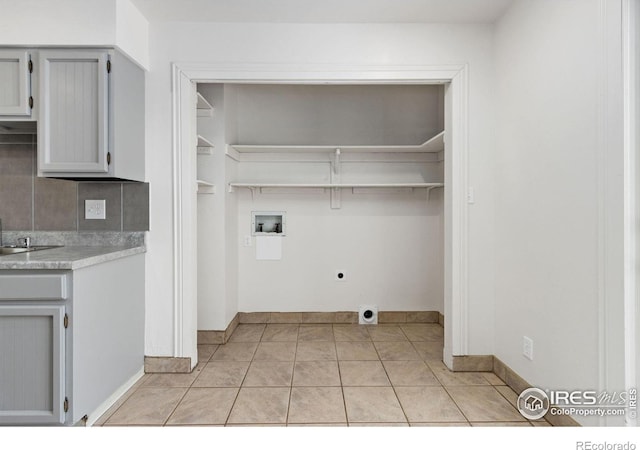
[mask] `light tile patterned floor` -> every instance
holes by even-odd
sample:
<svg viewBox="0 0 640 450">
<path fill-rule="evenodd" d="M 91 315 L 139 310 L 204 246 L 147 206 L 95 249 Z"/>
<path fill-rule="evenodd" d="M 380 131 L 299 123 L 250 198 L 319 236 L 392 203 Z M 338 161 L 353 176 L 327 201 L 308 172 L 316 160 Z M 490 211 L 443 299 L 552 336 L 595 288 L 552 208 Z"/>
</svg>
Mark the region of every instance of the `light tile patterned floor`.
<svg viewBox="0 0 640 450">
<path fill-rule="evenodd" d="M 494 374 L 477 372 L 455 373 L 449 371 L 441 361 L 443 330 L 439 324 L 410 324 L 363 326 L 341 325 L 243 324 L 237 328 L 226 345 L 199 345 L 199 364 L 191 374 L 147 374 L 97 421 L 96 425 L 113 426 L 136 425 L 239 425 L 438 426 L 549 426 L 545 421 L 528 422 L 515 409 L 516 394 Z"/>
</svg>

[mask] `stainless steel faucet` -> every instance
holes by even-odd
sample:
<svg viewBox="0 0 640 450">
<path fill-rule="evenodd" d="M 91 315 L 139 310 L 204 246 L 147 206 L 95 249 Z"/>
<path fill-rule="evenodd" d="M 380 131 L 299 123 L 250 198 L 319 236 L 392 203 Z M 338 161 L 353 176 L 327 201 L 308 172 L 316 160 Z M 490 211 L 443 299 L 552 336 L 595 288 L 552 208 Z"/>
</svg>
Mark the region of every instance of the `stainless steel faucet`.
<svg viewBox="0 0 640 450">
<path fill-rule="evenodd" d="M 29 237 L 25 237 L 17 239 L 17 245 L 24 248 L 30 248 L 31 246 L 31 238 Z"/>
</svg>

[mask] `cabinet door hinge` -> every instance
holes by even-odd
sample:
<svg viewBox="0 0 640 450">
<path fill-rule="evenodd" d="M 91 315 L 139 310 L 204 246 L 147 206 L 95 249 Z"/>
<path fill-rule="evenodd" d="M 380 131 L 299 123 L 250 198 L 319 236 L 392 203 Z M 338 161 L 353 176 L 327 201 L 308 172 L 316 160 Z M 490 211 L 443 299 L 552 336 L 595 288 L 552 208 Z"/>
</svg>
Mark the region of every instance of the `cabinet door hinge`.
<svg viewBox="0 0 640 450">
<path fill-rule="evenodd" d="M 68 328 L 69 323 L 69 319 L 68 314 L 65 314 L 63 321 L 64 327 L 65 329 Z"/>
<path fill-rule="evenodd" d="M 111 155 L 109 151 L 107 154 L 107 164 L 110 165 L 111 161 Z"/>
<path fill-rule="evenodd" d="M 107 73 L 110 73 L 111 71 L 111 61 L 109 60 L 108 59 L 106 63 L 107 65 Z"/>
<path fill-rule="evenodd" d="M 34 99 L 33 101 L 33 96 L 30 96 L 28 102 L 30 109 L 33 109 Z"/>
<path fill-rule="evenodd" d="M 63 404 L 63 408 L 65 413 L 68 412 L 69 406 L 69 402 L 67 397 L 65 397 Z"/>
<path fill-rule="evenodd" d="M 33 73 L 33 64 L 32 60 L 29 60 L 28 65 L 28 67 L 29 73 Z"/>
</svg>

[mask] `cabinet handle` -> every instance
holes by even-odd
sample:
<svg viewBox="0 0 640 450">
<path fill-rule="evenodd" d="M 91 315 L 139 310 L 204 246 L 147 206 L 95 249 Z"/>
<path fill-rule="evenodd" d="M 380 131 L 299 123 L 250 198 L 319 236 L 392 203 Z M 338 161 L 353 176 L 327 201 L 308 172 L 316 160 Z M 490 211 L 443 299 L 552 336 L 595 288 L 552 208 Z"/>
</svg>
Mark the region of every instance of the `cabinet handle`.
<svg viewBox="0 0 640 450">
<path fill-rule="evenodd" d="M 30 109 L 34 109 L 33 108 L 34 101 L 32 96 L 30 96 L 28 102 Z"/>
<path fill-rule="evenodd" d="M 111 155 L 109 151 L 107 154 L 107 164 L 110 165 L 111 161 Z"/>
</svg>

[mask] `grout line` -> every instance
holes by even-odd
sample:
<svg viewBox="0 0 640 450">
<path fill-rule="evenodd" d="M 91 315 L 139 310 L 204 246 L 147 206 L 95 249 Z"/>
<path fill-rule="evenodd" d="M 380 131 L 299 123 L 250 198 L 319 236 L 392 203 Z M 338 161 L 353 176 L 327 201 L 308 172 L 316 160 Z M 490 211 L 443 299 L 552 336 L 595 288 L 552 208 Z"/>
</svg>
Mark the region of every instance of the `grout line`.
<svg viewBox="0 0 640 450">
<path fill-rule="evenodd" d="M 250 360 L 245 373 L 242 380 L 241 379 L 240 385 L 230 409 L 224 422 L 225 427 L 229 425 L 228 421 L 235 406 L 240 392 L 243 387 L 245 381 L 251 367 L 251 363 L 253 362 L 253 359 L 257 350 L 259 343 L 256 346 Z M 266 330 L 266 326 L 265 324 L 265 328 Z M 213 358 L 213 354 L 212 357 L 210 358 Z M 231 336 L 228 337 L 231 338 Z M 235 329 L 234 332 L 235 334 Z M 225 344 L 220 344 L 223 345 Z M 217 348 L 216 351 L 218 350 Z"/>
<path fill-rule="evenodd" d="M 407 341 L 411 342 L 411 339 L 410 341 L 409 337 L 405 331 L 402 327 L 403 326 L 398 325 L 398 327 L 403 335 L 404 335 L 407 340 Z M 412 346 L 413 348 L 413 345 Z M 415 348 L 414 349 L 415 351 Z"/>
<path fill-rule="evenodd" d="M 496 385 L 490 385 L 506 400 L 510 407 L 514 408 L 515 411 L 519 413 L 518 409 L 511 402 L 500 390 L 498 390 Z M 497 385 L 500 386 L 505 386 L 509 388 L 516 395 L 518 395 L 510 386 L 506 385 Z M 525 420 L 531 424 L 529 425 L 533 426 L 531 423 L 532 421 L 525 418 Z M 547 423 L 549 423 L 543 416 L 542 420 Z"/>
<path fill-rule="evenodd" d="M 495 385 L 491 384 L 490 385 L 500 396 L 504 398 L 510 408 L 514 408 L 512 409 L 519 414 L 520 414 L 517 408 L 513 405 L 511 403 L 496 387 Z M 523 417 L 526 420 L 524 421 L 528 421 L 527 419 Z"/>
<path fill-rule="evenodd" d="M 202 374 L 203 368 L 200 368 L 199 372 L 189 384 L 186 388 L 185 392 L 161 426 L 166 426 L 166 425 L 188 393 L 198 377 Z M 168 388 L 183 388 L 186 386 L 151 386 L 149 387 L 161 388 L 165 387 Z M 198 361 L 194 370 L 194 372 L 199 365 L 204 363 Z M 191 375 L 189 374 L 165 374 L 170 376 L 173 375 Z M 143 384 L 147 383 L 151 377 L 148 378 Z M 159 375 L 166 375 L 164 374 L 156 374 Z M 206 366 L 206 363 L 203 364 Z"/>
<path fill-rule="evenodd" d="M 295 374 L 295 370 L 297 358 L 298 345 L 299 327 L 298 325 L 297 330 L 296 343 L 295 341 L 296 347 L 294 353 L 293 367 L 292 369 L 290 385 L 289 390 L 289 397 L 287 405 L 287 412 L 285 418 L 285 426 L 289 426 L 289 415 L 291 404 L 292 393 L 293 385 L 293 381 Z"/>
<path fill-rule="evenodd" d="M 227 426 L 231 414 L 236 404 L 241 389 L 242 389 L 244 381 L 245 380 L 250 368 L 251 362 L 249 362 L 249 364 L 245 373 L 242 380 L 241 379 L 240 386 L 239 385 L 238 388 L 236 395 L 229 411 L 223 425 Z"/>
<path fill-rule="evenodd" d="M 35 141 L 35 137 L 36 136 L 32 135 L 32 146 L 31 159 L 32 173 L 31 182 L 32 186 L 31 201 L 31 230 L 35 231 L 35 186 L 37 174 L 37 143 L 33 141 Z"/>
<path fill-rule="evenodd" d="M 501 396 L 509 403 L 509 405 L 513 406 L 507 397 L 501 391 L 496 388 L 496 389 Z M 506 385 L 499 385 L 501 386 L 505 386 L 512 390 L 516 396 L 518 395 L 510 386 Z M 494 387 L 495 389 L 495 386 Z"/>
<path fill-rule="evenodd" d="M 120 232 L 124 232 L 124 183 L 119 183 L 120 187 L 120 203 L 121 201 L 120 208 Z"/>
<path fill-rule="evenodd" d="M 471 425 L 471 421 L 467 416 L 459 405 L 452 396 L 448 390 L 446 386 L 442 385 L 445 392 L 449 397 L 456 407 L 460 412 L 468 423 Z"/>
<path fill-rule="evenodd" d="M 136 383 L 119 398 L 114 403 L 114 405 L 122 399 L 122 403 L 111 413 L 102 422 L 100 426 L 104 426 L 112 416 L 116 414 L 120 409 L 133 395 L 141 387 L 147 382 L 149 377 L 143 381 L 141 380 L 147 375 L 151 375 L 145 373 Z M 98 421 L 103 417 L 104 417 L 108 411 L 111 407 L 96 420 Z"/>
<path fill-rule="evenodd" d="M 345 419 L 348 427 L 350 426 L 350 422 L 349 418 L 348 411 L 346 404 L 346 396 L 344 390 L 344 386 L 342 378 L 341 367 L 337 349 L 337 342 L 335 339 L 335 323 L 332 327 L 332 331 L 334 335 L 334 342 L 336 353 L 336 365 L 338 369 L 338 373 L 339 377 L 341 393 L 342 393 L 344 412 L 345 410 Z"/>
<path fill-rule="evenodd" d="M 170 419 L 174 414 L 178 407 L 184 399 L 189 391 L 189 388 L 186 388 L 185 391 L 172 410 L 165 420 L 162 425 L 164 428 Z"/>
<path fill-rule="evenodd" d="M 207 360 L 206 363 L 211 362 L 213 359 L 214 354 L 218 351 L 221 345 L 224 345 L 222 344 L 216 344 L 216 347 Z"/>
<path fill-rule="evenodd" d="M 196 381 L 202 374 L 203 371 L 206 366 L 207 363 L 198 361 L 195 368 L 193 370 L 195 371 L 198 367 L 198 366 L 202 365 L 202 367 L 200 369 L 198 374 L 196 374 L 196 375 L 191 382 L 188 388 L 190 389 Z"/>
<path fill-rule="evenodd" d="M 76 215 L 76 227 L 75 232 L 80 232 L 80 221 L 81 213 L 83 218 L 84 216 L 84 206 L 83 204 L 81 208 L 79 204 L 80 196 L 79 189 L 80 191 L 80 183 L 76 181 L 75 186 L 75 193 Z"/>
<path fill-rule="evenodd" d="M 398 403 L 405 418 L 407 424 L 410 425 L 410 422 L 408 416 L 396 390 L 396 386 L 393 384 L 382 359 L 380 359 L 380 362 L 386 375 Z M 376 350 L 377 352 L 377 347 Z"/>
<path fill-rule="evenodd" d="M 398 400 L 398 404 L 407 422 L 407 425 L 411 426 L 411 422 L 409 421 L 409 417 L 403 406 L 397 391 L 396 392 L 396 387 L 391 380 L 391 377 L 389 376 L 389 372 L 387 372 L 387 368 L 384 364 L 384 362 L 381 358 L 380 361 L 390 383 L 393 390 L 393 394 L 396 396 L 396 400 Z M 400 331 L 411 345 L 411 348 L 420 356 L 412 342 L 408 339 L 410 338 L 398 324 Z M 424 364 L 421 356 L 420 361 Z M 378 350 L 376 347 L 376 353 Z"/>
<path fill-rule="evenodd" d="M 262 337 L 263 337 L 266 330 L 266 324 L 263 324 L 262 331 L 260 335 L 259 340 L 258 339 L 259 345 L 262 341 Z"/>
</svg>

